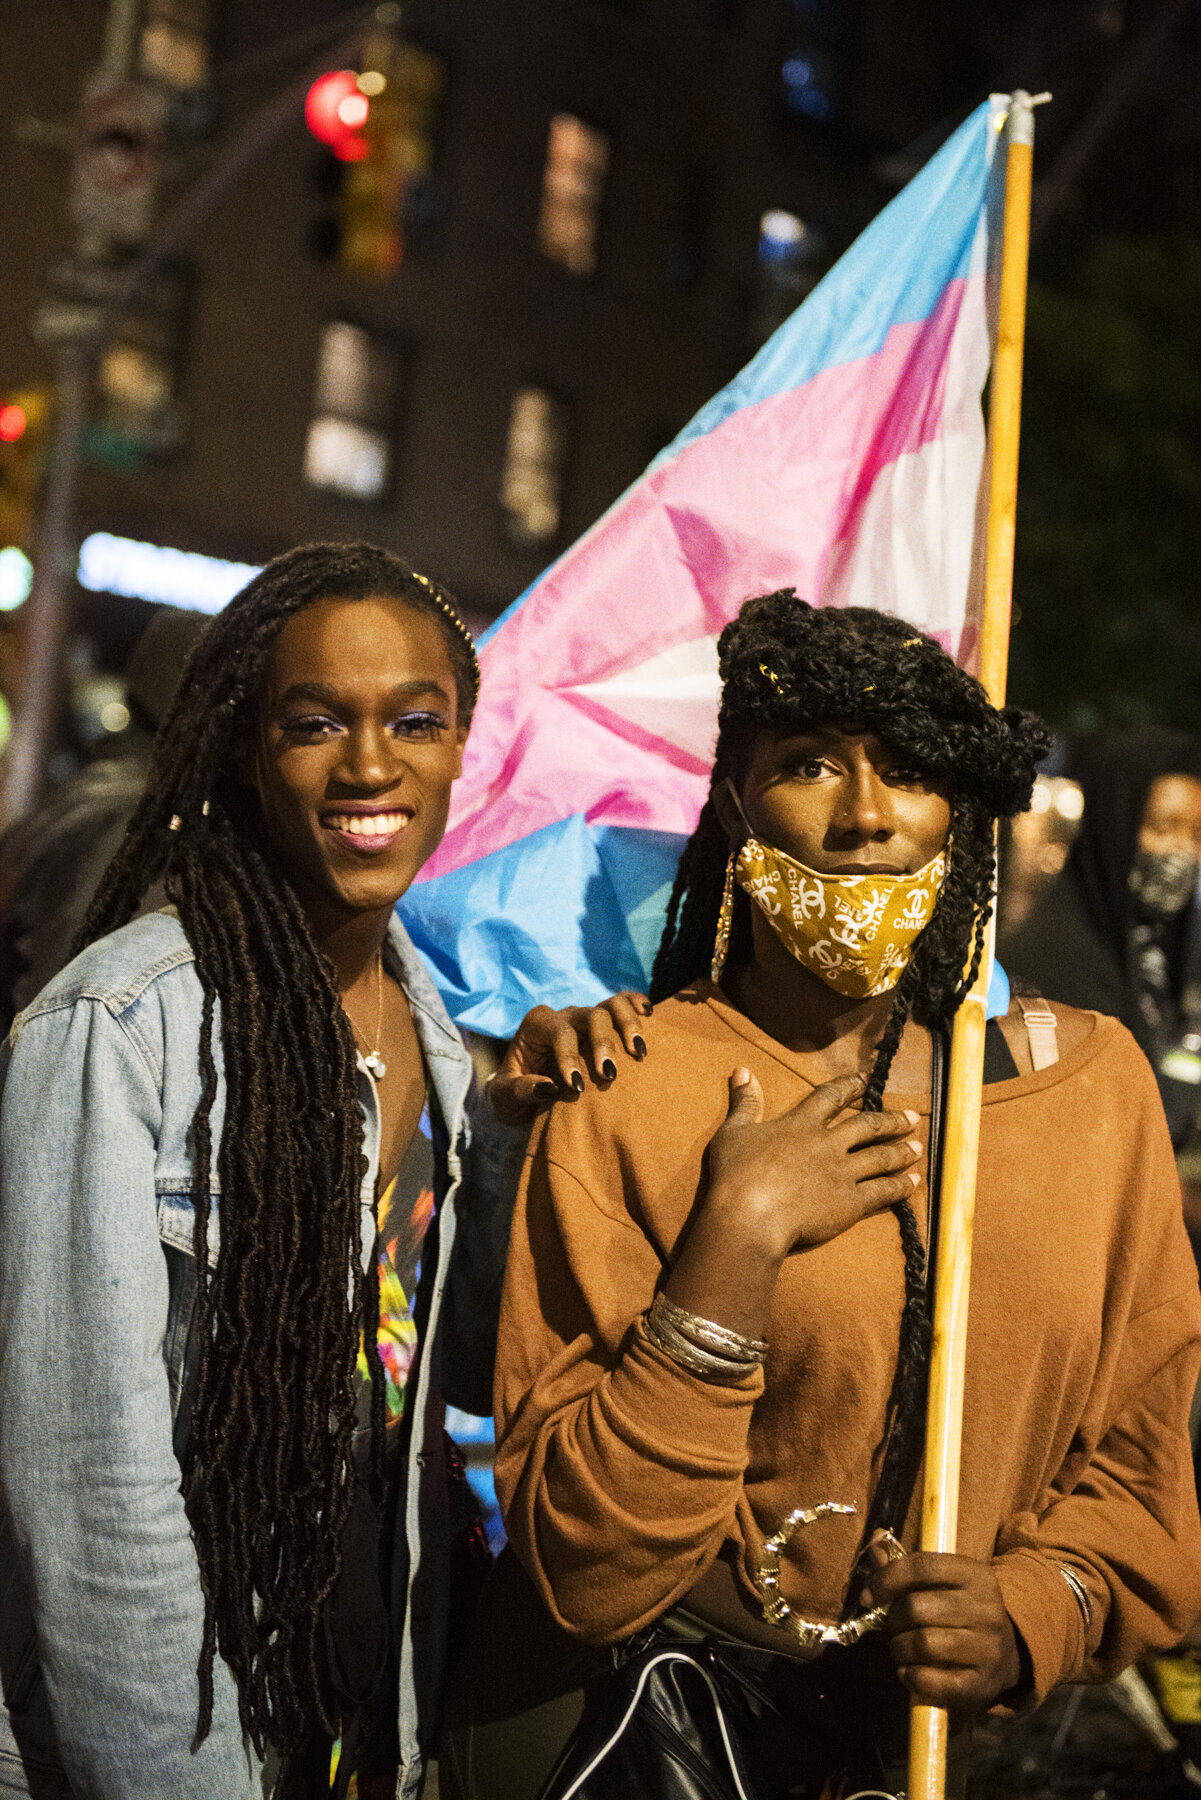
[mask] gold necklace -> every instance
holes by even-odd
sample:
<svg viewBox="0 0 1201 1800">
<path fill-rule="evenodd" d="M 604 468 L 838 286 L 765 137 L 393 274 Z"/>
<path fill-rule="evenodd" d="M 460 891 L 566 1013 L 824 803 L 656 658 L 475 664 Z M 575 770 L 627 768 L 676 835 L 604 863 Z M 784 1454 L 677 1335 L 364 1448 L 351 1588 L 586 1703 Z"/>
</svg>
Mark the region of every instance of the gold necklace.
<svg viewBox="0 0 1201 1800">
<path fill-rule="evenodd" d="M 831 1516 L 856 1514 L 855 1505 L 825 1501 L 809 1508 L 798 1508 L 789 1514 L 778 1531 L 764 1542 L 762 1559 L 751 1575 L 760 1600 L 762 1615 L 766 1623 L 787 1629 L 805 1651 L 816 1651 L 828 1645 L 850 1647 L 866 1634 L 881 1627 L 887 1615 L 888 1607 L 878 1606 L 836 1624 L 810 1620 L 797 1615 L 782 1594 L 780 1587 L 780 1556 L 797 1529 Z M 906 1552 L 890 1530 L 883 1530 L 878 1539 L 890 1562 L 902 1557 Z"/>
<path fill-rule="evenodd" d="M 365 1047 L 365 1041 L 348 1009 L 346 1014 L 350 1020 L 355 1037 L 364 1048 L 363 1061 L 368 1072 L 377 1083 L 385 1077 L 387 1072 L 386 1065 L 379 1053 L 382 1030 L 382 946 L 377 955 L 377 1015 L 374 1046 L 369 1052 Z"/>
</svg>

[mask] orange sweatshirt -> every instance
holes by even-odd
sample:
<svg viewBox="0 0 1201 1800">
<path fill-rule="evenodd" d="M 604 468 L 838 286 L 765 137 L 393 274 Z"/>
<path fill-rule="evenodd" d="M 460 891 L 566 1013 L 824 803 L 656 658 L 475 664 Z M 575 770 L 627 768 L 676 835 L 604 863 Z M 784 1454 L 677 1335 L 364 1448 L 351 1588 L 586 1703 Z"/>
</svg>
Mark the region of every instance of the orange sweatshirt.
<svg viewBox="0 0 1201 1800">
<path fill-rule="evenodd" d="M 728 1076 L 741 1063 L 759 1078 L 772 1117 L 811 1091 L 795 1057 L 702 982 L 658 1008 L 645 1027 L 650 1054 L 609 1089 L 554 1106 L 535 1129 L 523 1172 L 506 1274 L 496 1384 L 498 1490 L 512 1543 L 555 1619 L 574 1635 L 597 1644 L 627 1637 L 684 1597 L 730 1539 L 743 1581 L 789 1510 L 827 1500 L 854 1503 L 857 1517 L 826 1519 L 795 1534 L 783 1557 L 782 1591 L 799 1614 L 834 1621 L 844 1604 L 878 1470 L 903 1297 L 903 1259 L 895 1217 L 886 1212 L 785 1263 L 773 1300 L 765 1368 L 734 1388 L 709 1385 L 678 1367 L 648 1340 L 640 1318 L 668 1274 L 677 1242 L 702 1190 L 702 1155 L 728 1110 Z M 1114 1020 L 1093 1015 L 1092 1031 L 1056 1066 L 985 1088 L 967 1358 L 959 1551 L 992 1562 L 1007 1608 L 1029 1649 L 1038 1697 L 1063 1680 L 1107 1678 L 1149 1648 L 1173 1644 L 1201 1612 L 1201 1539 L 1186 1422 L 1198 1368 L 1201 1308 L 1170 1145 L 1152 1072 L 1129 1034 Z M 921 1110 L 927 1133 L 929 1099 L 890 1091 L 886 1104 Z M 1059 1565 L 1069 1565 L 1090 1596 L 1089 1624 Z M 916 1543 L 916 1499 L 904 1541 Z"/>
</svg>

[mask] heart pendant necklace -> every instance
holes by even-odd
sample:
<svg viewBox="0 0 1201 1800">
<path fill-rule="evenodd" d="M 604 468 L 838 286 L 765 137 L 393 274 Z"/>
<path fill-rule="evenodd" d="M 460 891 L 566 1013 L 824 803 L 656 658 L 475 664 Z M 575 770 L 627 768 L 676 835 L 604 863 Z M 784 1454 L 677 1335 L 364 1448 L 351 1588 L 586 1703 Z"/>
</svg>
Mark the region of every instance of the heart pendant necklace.
<svg viewBox="0 0 1201 1800">
<path fill-rule="evenodd" d="M 377 1014 L 374 1047 L 369 1051 L 364 1048 L 363 1055 L 364 1066 L 374 1081 L 378 1083 L 386 1076 L 387 1070 L 386 1064 L 379 1054 L 382 1029 L 382 947 L 377 956 Z M 364 1041 L 355 1022 L 351 1016 L 352 1029 L 361 1046 Z"/>
</svg>

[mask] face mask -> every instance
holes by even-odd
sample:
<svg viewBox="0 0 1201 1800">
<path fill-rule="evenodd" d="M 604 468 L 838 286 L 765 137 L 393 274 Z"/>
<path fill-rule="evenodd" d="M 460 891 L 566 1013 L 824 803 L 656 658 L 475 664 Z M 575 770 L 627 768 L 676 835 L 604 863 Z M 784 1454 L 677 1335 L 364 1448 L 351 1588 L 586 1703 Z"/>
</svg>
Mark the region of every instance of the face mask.
<svg viewBox="0 0 1201 1800">
<path fill-rule="evenodd" d="M 764 914 L 783 944 L 800 963 L 838 993 L 855 1000 L 882 994 L 894 987 L 909 960 L 916 939 L 931 918 L 946 872 L 945 850 L 916 873 L 905 875 L 875 874 L 841 876 L 819 873 L 750 836 L 735 859 L 734 877 Z"/>
<path fill-rule="evenodd" d="M 1194 899 L 1198 880 L 1198 862 L 1184 851 L 1154 852 L 1139 850 L 1128 877 L 1129 891 L 1147 911 L 1160 916 L 1169 917 L 1179 913 Z"/>
</svg>

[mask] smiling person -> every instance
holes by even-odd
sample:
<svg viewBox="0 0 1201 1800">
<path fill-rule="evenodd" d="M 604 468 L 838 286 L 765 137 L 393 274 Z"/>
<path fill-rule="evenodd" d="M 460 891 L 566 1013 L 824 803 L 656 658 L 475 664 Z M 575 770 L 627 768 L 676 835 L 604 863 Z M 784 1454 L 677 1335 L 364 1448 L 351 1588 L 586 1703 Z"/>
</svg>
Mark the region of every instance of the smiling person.
<svg viewBox="0 0 1201 1800">
<path fill-rule="evenodd" d="M 453 1535 L 470 1561 L 473 1515 L 443 1432 L 443 1397 L 478 1412 L 488 1404 L 500 1263 L 524 1130 L 504 1131 L 479 1107 L 468 1125 L 471 1061 L 392 909 L 441 839 L 480 681 L 473 645 L 447 594 L 389 554 L 366 545 L 312 545 L 271 562 L 206 630 L 160 734 L 148 789 L 93 903 L 79 955 L 18 1018 L 4 1053 L 0 1226 L 0 1794 L 127 1800 L 247 1800 L 251 1794 L 326 1794 L 356 1778 L 360 1799 L 419 1791 L 447 1642 Z M 520 1031 L 493 1086 L 510 1122 L 640 1046 L 636 1001 L 617 999 L 606 1012 L 540 1013 Z M 149 892 L 172 904 L 134 918 Z"/>
<path fill-rule="evenodd" d="M 930 1304 L 927 1283 L 932 1109 L 941 1114 L 946 1029 L 978 960 L 991 894 L 994 821 L 1025 806 L 1047 735 L 1028 715 L 998 710 L 937 645 L 900 621 L 866 609 L 813 610 L 788 590 L 749 601 L 719 640 L 723 695 L 710 796 L 680 864 L 652 985 L 651 1055 L 609 1091 L 552 1107 L 535 1129 L 519 1193 L 503 1302 L 496 1388 L 498 1489 L 515 1558 L 498 1567 L 455 1701 L 441 1791 L 505 1800 L 536 1792 L 554 1757 L 553 1727 L 580 1713 L 562 1672 L 591 1677 L 582 1721 L 547 1797 L 681 1792 L 662 1775 L 671 1758 L 702 1792 L 774 1800 L 896 1790 L 903 1779 L 908 1697 L 970 1714 L 1033 1704 L 1060 1682 L 1105 1679 L 1148 1648 L 1173 1643 L 1201 1606 L 1201 1543 L 1185 1427 L 1198 1359 L 1198 1296 L 1156 1084 L 1143 1056 L 1117 1021 L 1056 1006 L 1054 1046 L 1028 1035 L 1018 1009 L 988 1030 L 957 1555 L 915 1553 Z M 520 1615 L 524 1664 L 507 1705 L 485 1681 Z M 623 1668 L 609 1675 L 587 1648 L 617 1645 Z"/>
</svg>

